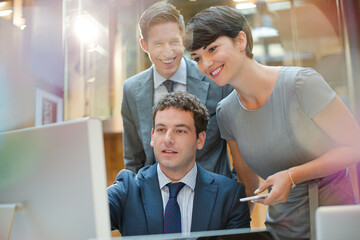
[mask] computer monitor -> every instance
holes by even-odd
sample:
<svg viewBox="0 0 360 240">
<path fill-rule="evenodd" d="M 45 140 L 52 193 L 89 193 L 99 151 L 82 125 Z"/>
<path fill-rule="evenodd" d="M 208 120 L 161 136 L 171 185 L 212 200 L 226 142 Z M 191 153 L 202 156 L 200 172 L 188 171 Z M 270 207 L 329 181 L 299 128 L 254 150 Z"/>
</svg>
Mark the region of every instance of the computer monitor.
<svg viewBox="0 0 360 240">
<path fill-rule="evenodd" d="M 316 211 L 316 236 L 317 240 L 349 240 L 360 239 L 360 205 L 356 204 L 354 205 L 347 205 L 327 206 L 323 206 L 319 207 Z"/>
<path fill-rule="evenodd" d="M 87 118 L 78 120 L 7 132 L 0 133 L 0 206 L 21 203 L 22 209 L 14 215 L 10 239 L 17 240 L 31 239 L 78 240 L 111 236 L 108 204 L 106 188 L 106 178 L 102 127 L 101 120 Z"/>
</svg>

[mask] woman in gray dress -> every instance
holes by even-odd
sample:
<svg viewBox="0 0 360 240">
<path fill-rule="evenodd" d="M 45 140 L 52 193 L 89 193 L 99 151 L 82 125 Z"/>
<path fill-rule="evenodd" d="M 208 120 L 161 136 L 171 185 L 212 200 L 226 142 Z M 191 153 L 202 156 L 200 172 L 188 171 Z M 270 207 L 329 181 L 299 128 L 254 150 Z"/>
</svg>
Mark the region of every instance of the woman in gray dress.
<svg viewBox="0 0 360 240">
<path fill-rule="evenodd" d="M 229 83 L 235 90 L 218 104 L 217 113 L 221 134 L 227 140 L 234 161 L 234 165 L 240 181 L 245 184 L 249 196 L 271 189 L 267 197 L 257 201 L 269 206 L 266 221 L 266 227 L 276 233 L 280 239 L 315 239 L 314 214 L 317 206 L 328 205 L 351 204 L 357 203 L 346 168 L 360 161 L 360 129 L 350 112 L 336 94 L 316 71 L 310 68 L 292 67 L 272 67 L 259 64 L 253 59 L 252 48 L 252 37 L 249 25 L 244 17 L 238 10 L 224 6 L 207 8 L 199 13 L 189 22 L 186 30 L 185 45 L 196 62 L 200 71 L 221 86 Z M 258 175 L 264 179 L 264 183 L 259 187 Z"/>
</svg>

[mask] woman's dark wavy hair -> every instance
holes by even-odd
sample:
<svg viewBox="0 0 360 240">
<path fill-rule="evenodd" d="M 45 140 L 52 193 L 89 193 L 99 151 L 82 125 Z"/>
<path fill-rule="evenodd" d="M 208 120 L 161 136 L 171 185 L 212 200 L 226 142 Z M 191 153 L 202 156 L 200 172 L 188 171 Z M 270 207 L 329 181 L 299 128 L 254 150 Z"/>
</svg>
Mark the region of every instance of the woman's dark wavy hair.
<svg viewBox="0 0 360 240">
<path fill-rule="evenodd" d="M 205 48 L 219 37 L 222 36 L 226 36 L 235 39 L 240 31 L 243 31 L 247 36 L 246 54 L 251 60 L 253 57 L 252 48 L 253 50 L 253 40 L 250 27 L 245 17 L 239 10 L 226 6 L 214 6 L 206 9 L 200 12 L 193 17 L 188 24 L 185 31 L 185 39 L 184 43 L 185 47 L 188 51 L 193 51 L 201 48 Z"/>
<path fill-rule="evenodd" d="M 174 108 L 190 112 L 192 113 L 194 119 L 197 138 L 199 133 L 207 130 L 208 123 L 209 119 L 208 109 L 203 105 L 197 97 L 187 92 L 181 92 L 177 91 L 173 92 L 167 94 L 162 98 L 160 100 L 153 108 L 153 127 L 155 127 L 155 118 L 158 111 L 162 111 L 169 108 Z"/>
</svg>

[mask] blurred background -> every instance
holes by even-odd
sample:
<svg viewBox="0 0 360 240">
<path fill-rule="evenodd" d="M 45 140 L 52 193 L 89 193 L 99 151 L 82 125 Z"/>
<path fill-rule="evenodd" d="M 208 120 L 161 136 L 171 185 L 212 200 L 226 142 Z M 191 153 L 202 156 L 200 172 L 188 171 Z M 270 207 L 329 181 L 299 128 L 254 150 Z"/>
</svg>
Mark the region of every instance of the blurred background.
<svg viewBox="0 0 360 240">
<path fill-rule="evenodd" d="M 138 19 L 144 10 L 157 1 L 151 0 L 0 0 L 0 132 L 81 118 L 87 116 L 103 119 L 103 124 L 108 186 L 112 183 L 119 170 L 123 168 L 121 104 L 122 96 L 122 84 L 127 78 L 151 66 L 148 56 L 140 49 L 139 40 Z M 339 95 L 360 123 L 360 33 L 360 13 L 359 0 L 192 0 L 167 0 L 180 10 L 184 17 L 186 23 L 198 12 L 205 8 L 216 5 L 226 5 L 239 9 L 249 21 L 254 38 L 254 52 L 256 60 L 267 65 L 295 65 L 315 68 Z M 264 227 L 266 206 L 257 206 L 253 214 L 252 227 Z M 354 188 L 359 197 L 359 166 L 350 169 Z"/>
</svg>

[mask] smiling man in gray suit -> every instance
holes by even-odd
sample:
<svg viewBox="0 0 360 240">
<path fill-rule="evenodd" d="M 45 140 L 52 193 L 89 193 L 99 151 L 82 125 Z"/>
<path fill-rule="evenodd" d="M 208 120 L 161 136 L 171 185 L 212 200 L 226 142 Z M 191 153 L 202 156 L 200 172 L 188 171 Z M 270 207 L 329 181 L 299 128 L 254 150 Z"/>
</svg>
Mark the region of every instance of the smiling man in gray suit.
<svg viewBox="0 0 360 240">
<path fill-rule="evenodd" d="M 225 140 L 221 139 L 217 121 L 215 114 L 217 103 L 228 95 L 232 90 L 231 86 L 220 87 L 212 81 L 200 73 L 195 63 L 184 56 L 183 35 L 185 26 L 183 18 L 173 5 L 163 2 L 157 2 L 144 12 L 139 22 L 142 37 L 140 41 L 141 47 L 148 55 L 153 64 L 150 68 L 126 80 L 123 86 L 123 100 L 122 104 L 124 159 L 126 168 L 136 173 L 141 167 L 151 165 L 156 162 L 153 151 L 150 145 L 152 122 L 151 109 L 164 94 L 173 91 L 186 91 L 198 97 L 210 112 L 210 120 L 204 148 L 197 152 L 196 159 L 197 163 L 209 171 L 232 177 Z"/>
</svg>

